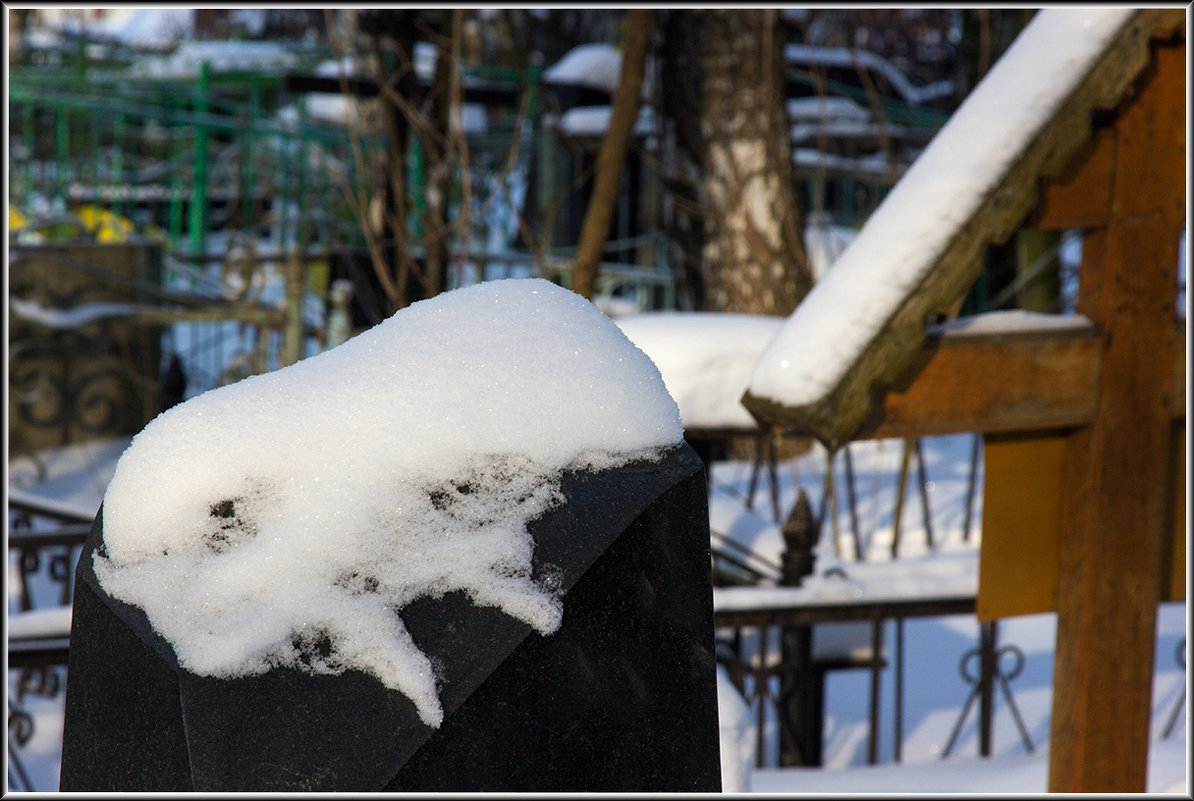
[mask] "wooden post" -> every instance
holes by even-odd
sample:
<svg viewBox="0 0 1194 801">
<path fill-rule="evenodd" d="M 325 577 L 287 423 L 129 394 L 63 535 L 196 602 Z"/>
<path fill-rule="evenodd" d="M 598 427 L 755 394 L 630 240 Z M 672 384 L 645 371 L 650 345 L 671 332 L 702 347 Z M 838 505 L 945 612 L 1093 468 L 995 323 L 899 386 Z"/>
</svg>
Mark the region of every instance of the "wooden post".
<svg viewBox="0 0 1194 801">
<path fill-rule="evenodd" d="M 302 306 L 304 288 L 302 256 L 296 245 L 291 251 L 286 265 L 285 288 L 285 311 L 283 329 L 282 350 L 279 367 L 287 366 L 301 360 L 303 351 Z"/>
<path fill-rule="evenodd" d="M 1049 782 L 1049 792 L 1144 792 L 1146 788 L 1156 611 L 1161 592 L 1161 552 L 1167 526 L 1168 446 L 1174 400 L 1171 377 L 1177 343 L 1173 321 L 1179 234 L 1184 215 L 1184 142 L 1185 43 L 1155 45 L 1154 59 L 1136 96 L 1127 100 L 1114 126 L 1114 165 L 1111 172 L 1110 207 L 1105 226 L 1086 231 L 1078 311 L 1093 319 L 1103 335 L 1095 421 L 1067 437 L 1057 605 L 1058 616 Z"/>
</svg>

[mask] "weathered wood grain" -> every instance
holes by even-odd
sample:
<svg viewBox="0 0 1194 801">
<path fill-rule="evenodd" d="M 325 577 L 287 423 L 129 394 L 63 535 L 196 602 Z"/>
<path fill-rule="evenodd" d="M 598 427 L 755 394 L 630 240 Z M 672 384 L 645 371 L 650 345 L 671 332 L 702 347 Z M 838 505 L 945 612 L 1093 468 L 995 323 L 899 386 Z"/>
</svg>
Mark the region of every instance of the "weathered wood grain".
<svg viewBox="0 0 1194 801">
<path fill-rule="evenodd" d="M 948 334 L 927 339 L 924 351 L 927 361 L 907 384 L 894 386 L 875 407 L 876 412 L 859 433 L 869 437 L 906 437 L 974 431 L 1027 431 L 1088 425 L 1096 413 L 1095 392 L 1098 377 L 1100 340 L 1098 330 L 1091 326 L 1082 329 L 1059 331 L 1046 329 L 988 336 Z"/>
<path fill-rule="evenodd" d="M 1103 335 L 1094 324 L 1080 328 L 1059 330 L 1050 328 L 1028 329 L 1000 334 L 945 333 L 928 337 L 904 377 L 876 401 L 871 415 L 853 439 L 926 436 L 966 432 L 1025 432 L 1074 428 L 1093 424 L 1096 413 Z M 1168 408 L 1174 421 L 1185 418 L 1186 349 L 1173 348 L 1169 384 L 1174 401 Z M 1185 342 L 1185 321 L 1173 321 L 1170 337 L 1174 342 Z"/>
<path fill-rule="evenodd" d="M 1184 140 L 1185 42 L 1158 46 L 1144 86 L 1123 108 L 1115 124 L 1116 146 L 1110 219 L 1105 229 L 1093 229 L 1086 239 L 1097 246 L 1084 249 L 1081 279 L 1093 278 L 1081 291 L 1078 310 L 1096 322 L 1104 334 L 1095 421 L 1067 437 L 1057 595 L 1058 630 L 1055 662 L 1049 785 L 1051 792 L 1145 792 L 1150 731 L 1156 611 L 1167 576 L 1163 576 L 1164 546 L 1170 525 L 1170 439 L 1174 402 L 1172 367 L 1179 346 L 1172 322 L 1179 235 L 1184 217 Z"/>
</svg>

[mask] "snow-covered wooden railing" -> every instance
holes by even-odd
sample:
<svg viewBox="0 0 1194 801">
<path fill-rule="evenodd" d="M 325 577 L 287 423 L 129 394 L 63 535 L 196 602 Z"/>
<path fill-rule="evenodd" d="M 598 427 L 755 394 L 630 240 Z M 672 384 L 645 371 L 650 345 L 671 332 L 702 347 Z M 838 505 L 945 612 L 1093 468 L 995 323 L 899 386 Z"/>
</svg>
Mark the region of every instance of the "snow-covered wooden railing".
<svg viewBox="0 0 1194 801">
<path fill-rule="evenodd" d="M 981 271 L 983 247 L 1006 239 L 1036 204 L 1038 179 L 1058 174 L 1090 136 L 1092 111 L 1114 108 L 1149 62 L 1149 39 L 1159 29 L 1172 31 L 1185 20 L 1182 9 L 1048 9 L 1041 11 L 910 168 L 826 276 L 814 288 L 761 355 L 742 402 L 757 418 L 780 428 L 815 435 L 833 449 L 876 423 L 877 399 L 907 372 L 925 343 L 927 320 L 949 314 Z"/>
</svg>

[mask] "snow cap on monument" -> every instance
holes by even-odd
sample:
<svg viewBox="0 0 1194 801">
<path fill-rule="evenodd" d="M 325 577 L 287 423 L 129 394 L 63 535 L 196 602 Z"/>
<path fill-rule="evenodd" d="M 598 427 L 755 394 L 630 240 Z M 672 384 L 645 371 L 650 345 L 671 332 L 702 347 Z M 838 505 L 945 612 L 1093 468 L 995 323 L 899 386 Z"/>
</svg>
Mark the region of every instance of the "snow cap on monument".
<svg viewBox="0 0 1194 801">
<path fill-rule="evenodd" d="M 182 666 L 195 674 L 225 677 L 258 674 L 280 665 L 329 674 L 356 667 L 413 699 L 424 722 L 435 727 L 442 719 L 433 666 L 408 636 L 399 610 L 417 598 L 464 590 L 474 604 L 496 607 L 545 634 L 559 627 L 563 602 L 554 589 L 530 577 L 534 543 L 526 524 L 562 502 L 558 478 L 566 470 L 607 468 L 658 455 L 683 441 L 678 411 L 653 363 L 587 300 L 542 279 L 487 282 L 414 304 L 338 347 L 280 370 L 205 393 L 160 415 L 137 436 L 121 459 L 103 502 L 104 551 L 95 557 L 94 569 L 106 593 L 143 609 L 155 630 L 172 645 Z"/>
</svg>

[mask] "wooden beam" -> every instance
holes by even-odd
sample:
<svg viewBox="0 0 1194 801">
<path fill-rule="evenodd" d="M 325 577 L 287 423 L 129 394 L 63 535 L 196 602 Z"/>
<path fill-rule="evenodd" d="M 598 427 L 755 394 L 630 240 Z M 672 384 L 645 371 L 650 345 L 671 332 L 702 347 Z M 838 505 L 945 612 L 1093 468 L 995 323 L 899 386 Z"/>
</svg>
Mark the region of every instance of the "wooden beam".
<svg viewBox="0 0 1194 801">
<path fill-rule="evenodd" d="M 924 365 L 909 384 L 895 387 L 885 395 L 869 428 L 870 437 L 909 437 L 972 431 L 1026 431 L 1089 425 L 1096 413 L 1095 396 L 1099 367 L 1099 332 L 1092 326 L 1071 329 L 1039 329 L 987 335 L 958 332 L 929 337 L 923 352 Z"/>
<path fill-rule="evenodd" d="M 1156 46 L 1141 90 L 1125 104 L 1115 124 L 1115 159 L 1112 180 L 1112 211 L 1108 226 L 1086 232 L 1078 310 L 1096 322 L 1104 333 L 1095 422 L 1067 437 L 1057 598 L 1058 617 L 1048 791 L 1054 792 L 1145 792 L 1149 749 L 1156 613 L 1163 583 L 1163 546 L 1168 521 L 1169 439 L 1173 415 L 1172 366 L 1178 346 L 1172 323 L 1179 236 L 1185 213 L 1185 42 Z"/>
<path fill-rule="evenodd" d="M 1033 328 L 999 334 L 953 331 L 929 336 L 922 351 L 902 381 L 877 401 L 875 414 L 864 425 L 857 438 L 911 437 L 978 431 L 990 433 L 1043 431 L 1088 426 L 1095 420 L 1103 335 L 1092 325 L 1070 328 Z M 1185 348 L 1174 348 L 1169 385 L 1175 401 L 1169 408 L 1174 421 L 1185 419 Z M 1176 342 L 1185 342 L 1185 321 L 1174 321 L 1170 336 Z"/>
</svg>

